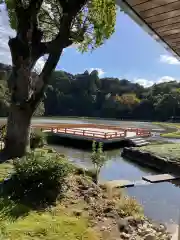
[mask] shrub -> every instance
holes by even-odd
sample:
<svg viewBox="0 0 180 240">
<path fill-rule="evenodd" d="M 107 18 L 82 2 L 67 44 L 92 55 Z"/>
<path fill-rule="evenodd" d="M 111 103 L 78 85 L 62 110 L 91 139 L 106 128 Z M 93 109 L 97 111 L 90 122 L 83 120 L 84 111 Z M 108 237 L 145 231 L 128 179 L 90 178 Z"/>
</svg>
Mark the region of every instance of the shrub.
<svg viewBox="0 0 180 240">
<path fill-rule="evenodd" d="M 118 205 L 119 209 L 120 215 L 129 216 L 139 217 L 143 217 L 144 215 L 143 209 L 141 205 L 139 204 L 138 203 L 135 198 L 132 198 L 127 196 L 123 196 L 119 201 L 117 205 Z"/>
<path fill-rule="evenodd" d="M 49 154 L 41 152 L 33 152 L 28 154 L 24 157 L 20 159 L 16 159 L 14 162 L 14 173 L 13 173 L 6 189 L 8 189 L 8 193 L 11 199 L 35 206 L 40 206 L 48 204 L 51 204 L 56 201 L 58 197 L 62 197 L 63 192 L 65 189 L 65 180 L 70 170 L 68 162 L 54 154 Z"/>
<path fill-rule="evenodd" d="M 39 148 L 43 147 L 46 143 L 46 137 L 45 135 L 41 130 L 37 129 L 33 129 L 30 134 L 30 148 L 32 149 Z"/>
<path fill-rule="evenodd" d="M 88 169 L 77 166 L 73 166 L 74 168 L 74 173 L 78 175 L 84 175 L 90 177 L 94 182 L 96 178 L 96 173 L 95 169 Z"/>
</svg>

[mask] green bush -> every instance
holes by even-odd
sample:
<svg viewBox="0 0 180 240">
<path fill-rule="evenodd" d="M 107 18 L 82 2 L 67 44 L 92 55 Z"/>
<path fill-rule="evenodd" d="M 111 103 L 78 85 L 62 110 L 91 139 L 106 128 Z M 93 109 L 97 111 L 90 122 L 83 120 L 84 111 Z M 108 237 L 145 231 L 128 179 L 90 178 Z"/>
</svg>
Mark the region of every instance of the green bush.
<svg viewBox="0 0 180 240">
<path fill-rule="evenodd" d="M 37 129 L 33 129 L 30 134 L 30 148 L 32 149 L 39 148 L 43 147 L 46 143 L 46 136 L 41 130 Z"/>
<path fill-rule="evenodd" d="M 63 193 L 65 190 L 65 180 L 67 176 L 71 169 L 67 161 L 59 157 L 54 154 L 49 154 L 41 152 L 33 152 L 28 154 L 24 157 L 20 159 L 14 160 L 14 172 L 6 185 L 6 192 L 10 197 L 10 199 L 34 206 L 41 206 L 45 205 L 52 204 L 58 199 L 56 198 L 62 197 Z"/>
</svg>

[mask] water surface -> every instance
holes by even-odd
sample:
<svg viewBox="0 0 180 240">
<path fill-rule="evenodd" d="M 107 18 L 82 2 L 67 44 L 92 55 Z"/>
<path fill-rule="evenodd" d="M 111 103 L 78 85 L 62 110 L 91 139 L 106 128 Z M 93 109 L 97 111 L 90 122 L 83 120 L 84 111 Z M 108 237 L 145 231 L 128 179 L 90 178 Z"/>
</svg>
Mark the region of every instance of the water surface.
<svg viewBox="0 0 180 240">
<path fill-rule="evenodd" d="M 166 223 L 177 223 L 179 215 L 180 207 L 180 191 L 179 186 L 176 186 L 171 183 L 166 182 L 160 183 L 145 185 L 129 188 L 125 190 L 127 194 L 136 198 L 144 207 L 145 215 L 154 220 Z M 142 167 L 137 164 L 127 160 L 121 157 L 119 148 L 118 150 L 115 150 L 106 152 L 108 158 L 107 162 L 102 169 L 100 175 L 100 181 L 114 180 L 118 180 L 120 179 L 136 181 L 142 179 L 142 176 L 156 174 L 156 172 L 151 169 L 146 168 Z M 83 167 L 92 168 L 92 164 L 90 160 L 90 156 L 91 152 L 87 151 L 70 148 L 65 147 L 61 146 L 54 146 L 56 150 L 68 156 L 71 161 Z"/>
</svg>

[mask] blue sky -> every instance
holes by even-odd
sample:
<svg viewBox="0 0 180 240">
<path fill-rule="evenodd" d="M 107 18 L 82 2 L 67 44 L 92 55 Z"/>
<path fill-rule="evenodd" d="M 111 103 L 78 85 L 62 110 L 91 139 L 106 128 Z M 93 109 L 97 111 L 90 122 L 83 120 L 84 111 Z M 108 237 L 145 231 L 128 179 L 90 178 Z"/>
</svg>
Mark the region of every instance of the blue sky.
<svg viewBox="0 0 180 240">
<path fill-rule="evenodd" d="M 105 76 L 124 78 L 146 84 L 151 84 L 155 81 L 166 81 L 176 79 L 180 79 L 180 63 L 158 43 L 141 28 L 127 15 L 119 11 L 117 17 L 116 30 L 112 37 L 104 43 L 105 44 L 98 49 L 91 53 L 87 53 L 83 54 L 79 53 L 73 48 L 66 49 L 66 50 L 58 66 L 59 69 L 63 69 L 69 72 L 76 73 L 82 72 L 87 69 L 96 68 L 100 68 L 100 76 L 104 77 Z"/>
<path fill-rule="evenodd" d="M 112 37 L 104 43 L 105 44 L 93 52 L 86 53 L 82 54 L 77 51 L 76 48 L 72 47 L 66 49 L 56 69 L 66 70 L 65 71 L 73 73 L 81 73 L 87 70 L 98 69 L 100 77 L 112 77 L 125 78 L 134 82 L 137 82 L 146 86 L 152 85 L 155 82 L 170 81 L 175 79 L 180 80 L 180 62 L 169 53 L 158 43 L 142 29 L 127 15 L 119 11 L 118 12 L 117 17 L 116 30 Z M 11 64 L 11 59 L 9 49 L 7 44 L 9 36 L 15 35 L 8 25 L 8 20 L 5 11 L 0 11 L 0 62 Z"/>
</svg>

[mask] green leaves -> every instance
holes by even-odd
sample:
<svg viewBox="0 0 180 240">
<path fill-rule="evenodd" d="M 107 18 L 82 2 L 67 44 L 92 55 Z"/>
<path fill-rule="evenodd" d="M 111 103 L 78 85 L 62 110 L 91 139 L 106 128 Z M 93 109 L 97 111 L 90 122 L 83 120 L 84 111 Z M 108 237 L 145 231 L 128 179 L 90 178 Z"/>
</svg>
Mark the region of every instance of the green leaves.
<svg viewBox="0 0 180 240">
<path fill-rule="evenodd" d="M 92 149 L 91 160 L 94 166 L 94 168 L 96 172 L 96 184 L 98 181 L 98 177 L 101 169 L 107 160 L 107 158 L 103 150 L 103 143 L 99 142 L 97 146 L 97 143 L 94 141 L 93 140 Z"/>
<path fill-rule="evenodd" d="M 88 1 L 88 5 L 84 8 L 80 14 L 84 16 L 82 17 L 81 17 L 84 21 L 85 30 L 84 34 L 84 38 L 83 42 L 81 42 L 79 46 L 79 50 L 83 52 L 86 51 L 95 49 L 103 44 L 105 40 L 109 39 L 114 32 L 115 31 L 116 15 L 116 5 L 114 0 L 90 0 L 92 1 Z"/>
<path fill-rule="evenodd" d="M 72 42 L 78 44 L 78 49 L 82 52 L 95 49 L 103 44 L 105 40 L 109 39 L 114 32 L 115 28 L 116 18 L 116 7 L 115 0 L 90 0 L 79 12 L 75 17 L 72 22 L 70 32 L 70 37 Z M 38 24 L 43 32 L 44 40 L 46 41 L 50 41 L 56 37 L 59 32 L 61 20 L 63 16 L 62 7 L 59 1 L 55 0 L 52 1 L 48 0 L 44 0 L 42 5 L 37 15 Z M 8 12 L 10 24 L 11 27 L 16 30 L 17 28 L 17 17 L 15 11 L 15 0 L 5 0 Z M 28 6 L 29 1 L 23 0 L 21 4 L 25 7 L 25 5 Z"/>
<path fill-rule="evenodd" d="M 7 7 L 9 19 L 9 22 L 12 29 L 16 30 L 17 28 L 17 20 L 15 10 L 15 1 L 13 0 L 5 0 L 6 5 Z"/>
</svg>

